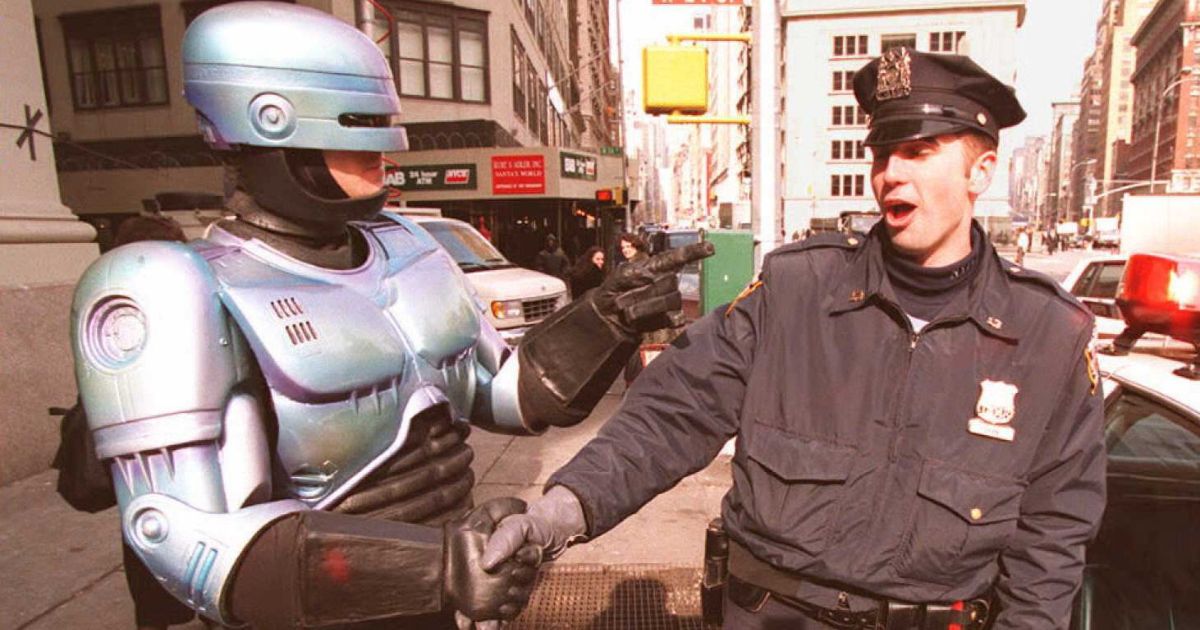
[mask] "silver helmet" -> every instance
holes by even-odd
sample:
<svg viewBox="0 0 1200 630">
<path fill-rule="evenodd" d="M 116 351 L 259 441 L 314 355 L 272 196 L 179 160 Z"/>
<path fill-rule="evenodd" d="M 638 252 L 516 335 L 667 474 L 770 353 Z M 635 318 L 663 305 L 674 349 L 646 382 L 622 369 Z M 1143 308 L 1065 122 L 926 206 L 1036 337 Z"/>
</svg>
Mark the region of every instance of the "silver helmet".
<svg viewBox="0 0 1200 630">
<path fill-rule="evenodd" d="M 241 2 L 214 7 L 197 17 L 186 32 L 183 43 L 185 97 L 199 113 L 201 131 L 210 144 L 218 148 L 240 145 L 274 148 L 391 152 L 407 149 L 405 129 L 394 124 L 401 110 L 389 65 L 377 46 L 366 35 L 331 15 L 308 7 L 272 2 Z"/>
</svg>

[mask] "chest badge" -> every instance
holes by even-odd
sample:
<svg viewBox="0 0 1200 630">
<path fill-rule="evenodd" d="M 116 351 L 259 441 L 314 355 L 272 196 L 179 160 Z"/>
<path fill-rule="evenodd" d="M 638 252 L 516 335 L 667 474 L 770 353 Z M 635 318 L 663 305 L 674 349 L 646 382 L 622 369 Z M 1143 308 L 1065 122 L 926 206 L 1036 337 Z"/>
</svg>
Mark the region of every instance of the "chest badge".
<svg viewBox="0 0 1200 630">
<path fill-rule="evenodd" d="M 976 406 L 976 417 L 971 418 L 968 423 L 968 431 L 974 434 L 1010 442 L 1015 438 L 1015 429 L 1009 425 L 1015 413 L 1015 398 L 1019 390 L 1015 385 L 998 381 L 985 380 L 980 383 L 980 396 Z"/>
</svg>

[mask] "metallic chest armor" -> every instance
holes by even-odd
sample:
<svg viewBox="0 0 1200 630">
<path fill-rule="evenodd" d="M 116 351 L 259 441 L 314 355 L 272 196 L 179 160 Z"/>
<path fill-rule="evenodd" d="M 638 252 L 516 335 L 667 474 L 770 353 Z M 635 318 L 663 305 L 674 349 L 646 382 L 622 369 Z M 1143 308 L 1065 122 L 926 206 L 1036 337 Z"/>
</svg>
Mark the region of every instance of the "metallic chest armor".
<svg viewBox="0 0 1200 630">
<path fill-rule="evenodd" d="M 335 504 L 363 478 L 401 450 L 416 415 L 436 404 L 446 403 L 454 419 L 468 418 L 476 388 L 475 347 L 480 334 L 480 316 L 462 275 L 451 258 L 424 232 L 401 218 L 387 222 L 358 225 L 371 249 L 365 264 L 354 270 L 338 271 L 319 268 L 291 259 L 255 240 L 245 241 L 217 227 L 194 246 L 208 261 L 221 287 L 220 299 L 250 347 L 267 384 L 278 425 L 275 455 L 285 478 L 276 480 L 275 496 L 292 496 L 317 509 Z"/>
</svg>

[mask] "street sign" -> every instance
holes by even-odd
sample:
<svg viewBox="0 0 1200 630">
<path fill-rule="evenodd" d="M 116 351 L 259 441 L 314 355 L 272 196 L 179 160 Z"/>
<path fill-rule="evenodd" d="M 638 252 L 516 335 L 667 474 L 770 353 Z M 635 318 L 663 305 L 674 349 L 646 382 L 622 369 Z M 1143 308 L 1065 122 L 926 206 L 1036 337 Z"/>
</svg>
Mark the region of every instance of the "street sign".
<svg viewBox="0 0 1200 630">
<path fill-rule="evenodd" d="M 607 155 L 620 156 L 623 154 L 622 147 L 616 146 L 602 146 L 599 152 L 603 155 Z"/>
<path fill-rule="evenodd" d="M 388 166 L 385 172 L 385 185 L 405 191 L 446 190 L 465 189 L 472 190 L 477 187 L 477 181 L 475 165 L 470 163 L 459 164 Z"/>
<path fill-rule="evenodd" d="M 544 194 L 546 181 L 544 155 L 496 155 L 491 158 L 492 174 L 492 194 L 510 194 L 514 195 L 527 194 Z"/>
<path fill-rule="evenodd" d="M 596 173 L 597 161 L 595 157 L 562 151 L 560 155 L 560 173 L 562 177 L 567 178 L 595 181 L 597 176 Z"/>
</svg>

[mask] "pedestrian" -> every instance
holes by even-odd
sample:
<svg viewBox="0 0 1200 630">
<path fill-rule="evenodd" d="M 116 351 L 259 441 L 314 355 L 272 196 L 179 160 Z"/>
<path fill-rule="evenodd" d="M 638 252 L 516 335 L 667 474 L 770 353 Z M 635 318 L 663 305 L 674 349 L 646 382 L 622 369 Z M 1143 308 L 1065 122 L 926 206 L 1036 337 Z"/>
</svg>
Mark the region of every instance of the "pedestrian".
<svg viewBox="0 0 1200 630">
<path fill-rule="evenodd" d="M 866 142 L 873 154 L 871 185 L 884 217 L 866 237 L 827 233 L 779 249 L 764 258 L 762 275 L 737 300 L 700 320 L 648 367 L 600 433 L 546 482 L 547 491 L 522 514 L 503 519 L 484 550 L 485 568 L 531 541 L 552 559 L 569 544 L 598 537 L 684 477 L 704 467 L 730 437 L 737 436 L 732 485 L 721 506 L 729 558 L 723 617 L 725 628 L 980 628 L 988 622 L 1001 629 L 1066 627 L 1084 564 L 1084 547 L 1097 528 L 1105 497 L 1101 399 L 1089 352 L 1093 317 L 1051 279 L 1000 258 L 971 213 L 996 172 L 998 131 L 1026 117 L 1013 92 L 965 56 L 925 53 L 898 46 L 872 61 L 854 75 L 855 96 L 870 118 Z"/>
<path fill-rule="evenodd" d="M 598 286 L 603 282 L 604 276 L 605 253 L 600 247 L 593 246 L 584 252 L 572 269 L 570 275 L 570 286 L 572 298 L 577 300 L 588 291 Z"/>
<path fill-rule="evenodd" d="M 619 237 L 619 250 L 624 262 L 628 262 L 632 261 L 645 259 L 648 255 L 646 252 L 647 248 L 645 241 L 638 235 L 631 233 L 622 233 Z"/>
<path fill-rule="evenodd" d="M 482 314 L 474 291 L 446 252 L 416 223 L 384 210 L 383 153 L 407 149 L 405 130 L 393 124 L 401 109 L 387 61 L 374 42 L 345 21 L 309 7 L 273 2 L 237 2 L 209 8 L 190 23 L 182 42 L 184 96 L 197 112 L 201 135 L 233 170 L 227 208 L 235 217 L 211 224 L 202 240 L 136 242 L 109 251 L 84 272 L 76 289 L 71 322 L 77 384 L 97 456 L 110 472 L 124 540 L 146 570 L 143 581 L 162 586 L 185 618 L 197 613 L 215 625 L 279 628 L 329 626 L 384 620 L 392 627 L 449 628 L 458 622 L 512 618 L 528 598 L 539 560 L 534 546 L 486 572 L 477 565 L 483 542 L 501 518 L 524 510 L 524 502 L 499 498 L 474 506 L 468 424 L 527 435 L 582 421 L 609 387 L 645 329 L 652 329 L 679 296 L 669 278 L 688 261 L 645 261 L 531 328 L 514 353 Z M 154 625 L 182 621 L 164 614 Z"/>
<path fill-rule="evenodd" d="M 557 237 L 551 234 L 546 236 L 544 240 L 544 247 L 538 254 L 535 261 L 535 270 L 565 280 L 567 279 L 570 264 L 558 243 Z"/>
<path fill-rule="evenodd" d="M 1028 252 L 1030 248 L 1030 233 L 1028 229 L 1019 227 L 1017 237 L 1017 249 L 1015 262 L 1019 265 L 1023 265 L 1026 252 Z"/>
</svg>

